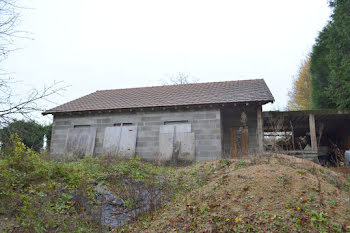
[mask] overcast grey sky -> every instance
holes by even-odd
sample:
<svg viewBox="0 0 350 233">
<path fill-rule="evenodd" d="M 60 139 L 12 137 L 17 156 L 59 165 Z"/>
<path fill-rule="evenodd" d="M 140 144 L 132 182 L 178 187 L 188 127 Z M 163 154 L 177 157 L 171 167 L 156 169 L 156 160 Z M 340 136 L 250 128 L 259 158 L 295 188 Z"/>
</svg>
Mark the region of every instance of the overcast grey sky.
<svg viewBox="0 0 350 233">
<path fill-rule="evenodd" d="M 282 109 L 286 106 L 288 90 L 301 62 L 310 51 L 319 32 L 327 22 L 331 13 L 326 0 L 296 0 L 292 1 L 270 0 L 235 1 L 211 0 L 138 0 L 26 0 L 24 6 L 34 9 L 23 10 L 20 28 L 31 32 L 33 40 L 16 40 L 16 46 L 22 49 L 12 53 L 2 65 L 17 80 L 23 81 L 18 88 L 33 86 L 39 88 L 55 81 L 61 81 L 70 86 L 55 102 L 61 104 L 98 90 L 156 85 L 161 84 L 161 80 L 179 72 L 184 72 L 203 82 L 262 78 L 266 81 L 276 100 L 275 105 L 265 106 L 264 110 L 275 109 Z"/>
</svg>

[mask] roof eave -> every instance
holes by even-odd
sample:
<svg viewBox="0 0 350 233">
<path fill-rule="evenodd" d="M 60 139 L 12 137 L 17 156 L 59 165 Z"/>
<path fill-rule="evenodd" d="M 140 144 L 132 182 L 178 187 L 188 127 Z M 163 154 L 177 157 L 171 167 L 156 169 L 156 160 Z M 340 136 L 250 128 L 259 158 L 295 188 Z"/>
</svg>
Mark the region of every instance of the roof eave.
<svg viewBox="0 0 350 233">
<path fill-rule="evenodd" d="M 49 110 L 41 113 L 43 116 L 51 114 L 53 115 L 58 114 L 71 114 L 87 112 L 105 112 L 116 111 L 120 110 L 123 111 L 133 109 L 142 109 L 163 108 L 174 108 L 178 107 L 197 106 L 207 106 L 212 105 L 233 104 L 237 104 L 254 103 L 258 103 L 259 105 L 263 105 L 269 103 L 273 103 L 275 99 L 272 99 L 268 100 L 262 100 L 252 101 L 232 102 L 212 103 L 195 104 L 181 105 L 158 106 L 137 107 L 124 108 L 108 109 L 92 109 L 88 110 L 68 111 L 55 111 Z"/>
</svg>

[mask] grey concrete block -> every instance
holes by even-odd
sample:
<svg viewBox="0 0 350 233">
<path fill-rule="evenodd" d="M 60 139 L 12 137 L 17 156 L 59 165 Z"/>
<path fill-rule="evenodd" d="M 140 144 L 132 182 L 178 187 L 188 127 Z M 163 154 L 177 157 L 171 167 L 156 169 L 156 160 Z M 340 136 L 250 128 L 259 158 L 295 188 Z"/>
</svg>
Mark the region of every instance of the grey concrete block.
<svg viewBox="0 0 350 233">
<path fill-rule="evenodd" d="M 96 122 L 98 124 L 107 124 L 111 123 L 111 118 L 104 118 L 102 119 L 97 119 Z"/>
<path fill-rule="evenodd" d="M 152 116 L 143 116 L 141 117 L 141 121 L 147 122 L 148 121 L 154 121 L 152 122 L 156 121 L 160 121 L 162 120 L 162 116 L 156 115 Z"/>
<path fill-rule="evenodd" d="M 196 140 L 200 141 L 198 140 L 209 139 L 220 139 L 220 136 L 218 135 L 199 135 L 196 137 Z"/>
<path fill-rule="evenodd" d="M 151 121 L 149 122 L 144 122 L 144 124 L 142 125 L 147 126 L 158 126 L 163 125 L 163 122 L 159 121 Z"/>
<path fill-rule="evenodd" d="M 157 131 L 144 131 L 142 127 L 139 127 L 138 137 L 140 138 L 143 137 L 157 137 L 158 139 L 159 132 Z"/>
<path fill-rule="evenodd" d="M 199 114 L 195 116 L 194 115 L 195 119 L 199 120 L 203 119 L 201 120 L 207 120 L 208 119 L 206 115 L 207 114 L 200 113 L 202 114 Z"/>
<path fill-rule="evenodd" d="M 67 120 L 58 120 L 54 122 L 54 126 L 70 126 L 71 125 L 71 121 Z"/>
<path fill-rule="evenodd" d="M 66 137 L 57 137 L 59 138 L 55 137 L 53 137 L 50 139 L 56 143 L 54 144 L 60 145 L 61 144 L 65 144 L 66 140 Z"/>
<path fill-rule="evenodd" d="M 221 144 L 221 140 L 213 139 L 209 140 L 196 140 L 196 144 L 197 146 L 206 145 L 210 145 L 217 146 Z"/>
<path fill-rule="evenodd" d="M 194 130 L 194 131 L 196 134 L 205 135 L 220 134 L 221 132 L 221 130 L 217 128 L 212 129 L 202 128 L 200 129 Z"/>
<path fill-rule="evenodd" d="M 68 125 L 66 125 L 62 126 L 64 125 L 58 126 L 53 125 L 53 132 L 57 130 L 66 130 L 70 128 L 72 127 Z"/>
<path fill-rule="evenodd" d="M 139 127 L 141 131 L 159 131 L 159 126 L 153 125 L 151 126 L 143 126 Z"/>
<path fill-rule="evenodd" d="M 194 124 L 194 127 L 200 129 L 204 129 L 208 130 L 209 129 L 214 129 L 219 128 L 221 127 L 217 127 L 215 123 L 210 123 L 202 122 L 204 123 L 200 123 Z"/>
<path fill-rule="evenodd" d="M 207 118 L 205 119 L 216 119 L 216 113 L 214 112 L 210 113 L 206 113 L 205 117 Z"/>
<path fill-rule="evenodd" d="M 200 151 L 214 152 L 218 152 L 218 146 L 208 145 L 201 145 L 196 148 Z"/>
</svg>

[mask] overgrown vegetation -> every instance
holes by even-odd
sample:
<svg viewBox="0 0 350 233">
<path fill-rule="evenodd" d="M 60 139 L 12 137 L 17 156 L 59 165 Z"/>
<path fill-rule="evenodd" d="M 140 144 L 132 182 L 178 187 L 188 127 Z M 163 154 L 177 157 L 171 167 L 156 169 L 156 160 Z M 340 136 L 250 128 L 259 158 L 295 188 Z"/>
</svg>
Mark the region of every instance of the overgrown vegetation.
<svg viewBox="0 0 350 233">
<path fill-rule="evenodd" d="M 142 162 L 138 159 L 128 160 L 120 160 L 104 158 L 94 158 L 88 157 L 67 163 L 45 160 L 40 155 L 29 149 L 16 137 L 12 135 L 10 145 L 6 154 L 1 155 L 0 166 L 0 219 L 1 225 L 0 230 L 20 232 L 98 232 L 106 230 L 106 227 L 101 225 L 101 205 L 96 186 L 98 184 L 114 191 L 125 188 L 119 180 L 137 182 L 149 188 L 156 185 L 161 188 L 155 177 L 165 176 L 170 170 L 165 167 L 158 167 L 151 164 Z M 119 195 L 126 203 L 135 201 L 124 189 Z"/>
<path fill-rule="evenodd" d="M 88 158 L 84 160 L 67 164 L 51 161 L 46 161 L 33 151 L 29 149 L 17 138 L 12 135 L 11 142 L 11 149 L 7 150 L 7 154 L 2 155 L 0 162 L 0 207 L 1 227 L 3 231 L 16 232 L 48 232 L 52 231 L 69 232 L 74 231 L 78 232 L 95 231 L 101 227 L 88 217 L 87 209 L 82 206 L 78 206 L 79 198 L 86 197 L 93 202 L 95 202 L 93 186 L 87 185 L 95 181 L 98 177 L 100 173 L 93 160 Z"/>
<path fill-rule="evenodd" d="M 185 167 L 173 167 L 157 165 L 137 159 L 125 160 L 107 157 L 94 158 L 88 157 L 68 162 L 47 161 L 38 154 L 29 149 L 16 137 L 12 137 L 11 151 L 0 156 L 0 231 L 11 232 L 104 232 L 111 231 L 130 232 L 147 231 L 151 232 L 188 231 L 203 231 L 220 232 L 235 231 L 240 232 L 253 231 L 329 231 L 340 232 L 348 229 L 350 225 L 346 218 L 350 214 L 349 198 L 350 176 L 345 177 L 307 161 L 276 155 L 268 155 L 242 160 L 222 160 L 198 163 Z M 120 199 L 124 210 L 135 210 L 142 204 L 140 199 L 143 189 L 151 197 L 148 210 L 141 211 L 126 225 L 118 227 L 101 225 L 101 197 L 98 186 L 114 194 Z"/>
</svg>

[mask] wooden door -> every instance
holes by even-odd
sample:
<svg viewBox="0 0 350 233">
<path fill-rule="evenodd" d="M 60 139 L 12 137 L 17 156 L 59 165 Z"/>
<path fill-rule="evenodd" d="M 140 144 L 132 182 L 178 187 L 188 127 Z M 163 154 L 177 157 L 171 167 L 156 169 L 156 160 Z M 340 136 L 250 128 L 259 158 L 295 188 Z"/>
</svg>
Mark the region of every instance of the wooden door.
<svg viewBox="0 0 350 233">
<path fill-rule="evenodd" d="M 237 130 L 240 128 L 236 127 L 232 127 L 230 130 L 231 138 L 231 158 L 237 158 L 238 156 L 237 139 Z"/>
<path fill-rule="evenodd" d="M 241 127 L 241 151 L 242 156 L 247 156 L 248 154 L 248 128 L 246 127 Z"/>
<path fill-rule="evenodd" d="M 244 156 L 248 155 L 248 128 L 246 127 L 233 127 L 230 129 L 231 141 L 230 139 L 231 145 L 231 158 L 236 158 L 240 156 Z"/>
</svg>

